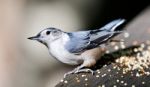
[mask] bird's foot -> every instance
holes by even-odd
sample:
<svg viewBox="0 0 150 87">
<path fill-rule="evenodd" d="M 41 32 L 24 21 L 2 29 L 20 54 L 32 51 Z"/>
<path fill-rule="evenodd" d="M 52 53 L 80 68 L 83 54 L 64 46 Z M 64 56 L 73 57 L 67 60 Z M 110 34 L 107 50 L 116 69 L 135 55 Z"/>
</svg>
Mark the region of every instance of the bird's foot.
<svg viewBox="0 0 150 87">
<path fill-rule="evenodd" d="M 94 71 L 91 69 L 85 68 L 87 69 L 80 69 L 74 72 L 75 73 L 88 72 L 92 73 L 92 75 L 94 75 Z"/>
<path fill-rule="evenodd" d="M 94 71 L 91 69 L 86 68 L 86 69 L 75 68 L 74 70 L 68 72 L 64 75 L 64 79 L 67 75 L 71 74 L 75 74 L 83 72 L 89 72 L 93 74 L 91 75 L 94 75 Z"/>
<path fill-rule="evenodd" d="M 64 78 L 66 78 L 66 76 L 74 73 L 75 72 L 75 68 L 74 70 L 68 72 L 64 74 Z"/>
</svg>

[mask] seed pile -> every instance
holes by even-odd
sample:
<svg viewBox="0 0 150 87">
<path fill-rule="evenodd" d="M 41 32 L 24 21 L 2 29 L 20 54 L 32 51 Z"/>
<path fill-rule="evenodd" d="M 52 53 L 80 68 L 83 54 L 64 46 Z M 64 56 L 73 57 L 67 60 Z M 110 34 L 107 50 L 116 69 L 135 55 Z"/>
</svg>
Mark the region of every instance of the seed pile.
<svg viewBox="0 0 150 87">
<path fill-rule="evenodd" d="M 148 75 L 150 74 L 150 72 L 146 72 L 145 69 L 145 68 L 149 68 L 150 64 L 150 44 L 148 43 L 144 44 L 143 42 L 140 47 L 133 49 L 134 52 L 136 52 L 136 55 L 132 56 L 122 56 L 114 61 L 117 63 L 115 65 L 119 67 L 117 68 L 123 68 L 123 74 L 125 74 L 130 71 L 135 70 L 137 70 L 136 76 L 141 76 L 145 74 Z M 148 40 L 147 42 L 149 42 Z"/>
</svg>

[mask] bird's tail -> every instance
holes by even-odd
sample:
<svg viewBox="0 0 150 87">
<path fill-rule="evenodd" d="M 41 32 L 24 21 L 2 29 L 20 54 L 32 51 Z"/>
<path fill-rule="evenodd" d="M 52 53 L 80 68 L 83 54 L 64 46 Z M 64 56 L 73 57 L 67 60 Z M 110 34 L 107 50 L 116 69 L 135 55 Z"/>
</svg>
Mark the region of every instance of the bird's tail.
<svg viewBox="0 0 150 87">
<path fill-rule="evenodd" d="M 101 30 L 114 31 L 116 30 L 116 28 L 125 22 L 125 19 L 117 19 L 107 24 L 103 27 L 99 30 Z"/>
</svg>

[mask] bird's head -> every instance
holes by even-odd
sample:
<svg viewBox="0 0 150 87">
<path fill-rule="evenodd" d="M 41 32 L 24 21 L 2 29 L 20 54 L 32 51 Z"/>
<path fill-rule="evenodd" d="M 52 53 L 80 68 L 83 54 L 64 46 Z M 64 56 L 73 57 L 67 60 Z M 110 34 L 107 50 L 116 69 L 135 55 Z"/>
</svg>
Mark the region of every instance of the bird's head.
<svg viewBox="0 0 150 87">
<path fill-rule="evenodd" d="M 47 46 L 48 44 L 60 38 L 61 38 L 62 34 L 62 31 L 60 29 L 54 28 L 50 27 L 52 28 L 47 28 L 38 33 L 36 36 L 30 37 L 27 39 L 33 40 L 37 40 L 37 41 L 42 43 Z"/>
</svg>

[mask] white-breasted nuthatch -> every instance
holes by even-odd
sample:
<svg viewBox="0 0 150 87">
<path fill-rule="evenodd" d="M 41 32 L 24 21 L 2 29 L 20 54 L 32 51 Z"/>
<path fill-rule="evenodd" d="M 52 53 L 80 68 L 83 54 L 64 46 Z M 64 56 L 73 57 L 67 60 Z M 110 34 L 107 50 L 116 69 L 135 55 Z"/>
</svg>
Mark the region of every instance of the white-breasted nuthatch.
<svg viewBox="0 0 150 87">
<path fill-rule="evenodd" d="M 101 53 L 100 45 L 104 44 L 109 41 L 113 37 L 122 32 L 121 30 L 116 30 L 116 28 L 126 21 L 123 19 L 118 19 L 109 23 L 103 27 L 99 29 L 93 30 L 82 31 L 74 32 L 65 32 L 59 29 L 55 28 L 48 28 L 43 30 L 38 34 L 36 36 L 30 37 L 27 39 L 36 40 L 46 45 L 51 55 L 55 57 L 58 60 L 66 64 L 73 65 L 81 65 L 79 66 L 73 70 L 65 74 L 65 75 L 73 73 L 85 72 L 89 71 L 93 73 L 93 70 L 92 70 L 88 68 L 94 65 L 95 65 L 97 60 L 100 59 Z"/>
</svg>

